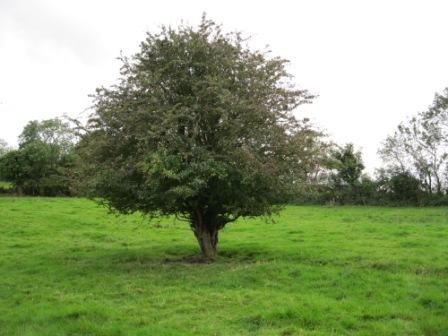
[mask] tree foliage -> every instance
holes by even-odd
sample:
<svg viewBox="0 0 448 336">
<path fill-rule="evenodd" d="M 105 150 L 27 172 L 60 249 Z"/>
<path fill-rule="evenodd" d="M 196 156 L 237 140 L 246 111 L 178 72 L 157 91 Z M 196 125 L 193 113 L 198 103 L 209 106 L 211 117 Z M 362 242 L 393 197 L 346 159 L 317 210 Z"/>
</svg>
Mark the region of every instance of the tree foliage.
<svg viewBox="0 0 448 336">
<path fill-rule="evenodd" d="M 404 205 L 420 205 L 422 200 L 423 195 L 420 180 L 416 178 L 413 174 L 407 171 L 389 171 L 381 170 L 378 179 L 378 184 L 379 192 L 383 194 L 386 200 L 393 204 Z"/>
<path fill-rule="evenodd" d="M 73 152 L 74 142 L 74 134 L 67 123 L 65 123 L 59 119 L 51 119 L 40 122 L 36 121 L 30 121 L 25 127 L 19 138 L 19 149 L 10 151 L 0 158 L 0 175 L 1 179 L 11 182 L 15 185 L 19 194 L 24 193 L 30 195 L 44 195 L 49 196 L 70 194 L 70 170 L 74 164 L 74 156 Z"/>
<path fill-rule="evenodd" d="M 0 138 L 0 157 L 7 153 L 7 152 L 11 150 L 11 149 L 6 141 Z"/>
<path fill-rule="evenodd" d="M 411 173 L 419 180 L 424 191 L 430 196 L 434 194 L 439 195 L 444 194 L 447 187 L 448 159 L 448 89 L 444 89 L 443 94 L 436 94 L 432 105 L 425 111 L 410 119 L 406 122 L 400 124 L 394 134 L 386 139 L 379 153 L 386 164 L 386 168 L 391 171 L 398 171 L 404 173 Z"/>
<path fill-rule="evenodd" d="M 299 127 L 297 131 L 292 137 L 291 143 L 297 153 L 290 159 L 297 160 L 293 163 L 296 167 L 295 171 L 296 173 L 294 182 L 300 186 L 318 183 L 323 178 L 325 178 L 325 171 L 328 165 L 330 153 L 334 145 L 327 140 L 327 135 L 315 126 L 307 118 L 299 121 Z"/>
<path fill-rule="evenodd" d="M 110 208 L 125 213 L 140 211 L 146 214 L 173 214 L 188 220 L 204 255 L 211 258 L 215 255 L 219 229 L 242 216 L 257 216 L 271 213 L 276 207 L 287 199 L 296 166 L 290 164 L 297 153 L 293 140 L 300 127 L 292 112 L 299 104 L 310 102 L 313 97 L 306 91 L 295 89 L 285 68 L 287 61 L 263 52 L 250 50 L 239 33 L 223 33 L 220 26 L 204 18 L 198 28 L 183 25 L 176 29 L 164 27 L 158 34 L 149 33 L 140 46 L 140 51 L 132 57 L 122 57 L 121 77 L 118 84 L 110 88 L 99 88 L 95 95 L 95 110 L 79 147 L 86 174 L 92 177 L 89 184 L 94 195 L 101 197 Z"/>
<path fill-rule="evenodd" d="M 337 147 L 332 150 L 329 165 L 334 171 L 332 177 L 336 185 L 347 185 L 353 187 L 360 179 L 362 172 L 365 167 L 362 161 L 361 153 L 360 151 L 356 151 L 353 144 L 349 143 L 342 147 Z"/>
</svg>

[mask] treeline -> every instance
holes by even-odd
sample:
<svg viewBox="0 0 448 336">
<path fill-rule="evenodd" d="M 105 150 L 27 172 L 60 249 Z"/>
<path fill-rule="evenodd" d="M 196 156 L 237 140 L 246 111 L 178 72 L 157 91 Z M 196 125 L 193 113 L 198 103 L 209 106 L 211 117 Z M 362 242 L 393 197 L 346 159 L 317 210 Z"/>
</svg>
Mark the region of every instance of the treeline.
<svg viewBox="0 0 448 336">
<path fill-rule="evenodd" d="M 364 173 L 364 167 L 361 157 L 361 152 L 355 150 L 353 144 L 348 144 L 342 147 L 336 145 L 330 149 L 326 160 L 319 168 L 319 172 L 313 172 L 312 177 L 300 184 L 293 198 L 293 203 L 299 204 L 379 205 L 412 206 L 448 205 L 448 197 L 446 192 L 438 194 L 430 194 L 424 190 L 422 182 L 408 171 L 401 171 L 394 168 L 378 170 L 375 179 Z"/>
<path fill-rule="evenodd" d="M 300 186 L 295 203 L 382 205 L 398 205 L 429 206 L 448 205 L 448 87 L 440 94 L 436 94 L 433 102 L 426 111 L 422 112 L 399 125 L 394 133 L 386 138 L 378 152 L 384 163 L 383 168 L 376 170 L 375 179 L 363 173 L 364 167 L 361 152 L 356 150 L 352 144 L 338 146 L 326 141 L 322 133 L 311 134 L 307 143 L 311 145 L 308 156 L 303 156 L 309 162 L 304 166 L 310 168 L 303 174 L 301 182 L 296 184 Z"/>
<path fill-rule="evenodd" d="M 0 180 L 10 182 L 14 188 L 2 187 L 2 192 L 13 192 L 19 195 L 46 196 L 67 196 L 78 195 L 76 175 L 76 168 L 79 164 L 76 159 L 76 149 L 77 137 L 75 131 L 68 123 L 57 118 L 43 121 L 30 121 L 24 128 L 19 138 L 19 145 L 18 149 L 10 149 L 4 141 L 0 144 Z"/>
<path fill-rule="evenodd" d="M 429 206 L 448 205 L 448 88 L 436 95 L 429 109 L 398 125 L 396 132 L 386 138 L 378 152 L 384 163 L 383 168 L 376 171 L 375 178 L 365 174 L 361 151 L 352 144 L 337 145 L 307 120 L 302 120 L 298 126 L 299 130 L 291 141 L 297 153 L 294 158 L 297 167 L 291 188 L 291 202 L 298 204 L 337 204 Z M 11 192 L 21 195 L 64 196 L 83 196 L 87 193 L 83 175 L 88 171 L 79 158 L 78 153 L 81 147 L 82 139 L 76 128 L 68 122 L 57 118 L 43 121 L 31 121 L 24 128 L 19 138 L 19 145 L 17 149 L 10 148 L 5 141 L 0 140 L 0 181 L 8 181 L 14 187 L 10 188 L 0 186 L 0 192 Z"/>
</svg>

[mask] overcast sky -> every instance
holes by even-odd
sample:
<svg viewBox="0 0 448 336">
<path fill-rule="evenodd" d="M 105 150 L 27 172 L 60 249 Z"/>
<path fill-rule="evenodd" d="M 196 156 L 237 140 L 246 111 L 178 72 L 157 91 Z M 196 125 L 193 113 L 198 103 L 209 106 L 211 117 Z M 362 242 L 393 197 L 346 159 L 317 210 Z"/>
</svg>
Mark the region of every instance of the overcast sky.
<svg viewBox="0 0 448 336">
<path fill-rule="evenodd" d="M 206 12 L 209 18 L 223 24 L 225 30 L 238 30 L 253 37 L 250 43 L 255 49 L 269 45 L 274 54 L 291 60 L 290 69 L 299 87 L 306 88 L 319 95 L 312 105 L 302 106 L 297 109 L 297 116 L 309 116 L 338 142 L 352 142 L 362 149 L 365 162 L 370 172 L 381 163 L 376 153 L 381 141 L 405 118 L 427 108 L 434 96 L 448 85 L 448 1 L 377 1 L 331 1 L 241 1 L 131 1 L 100 1 L 0 0 L 0 137 L 14 146 L 24 125 L 30 120 L 51 118 L 65 114 L 78 118 L 90 105 L 89 95 L 99 86 L 111 84 L 117 77 L 120 64 L 116 59 L 122 49 L 125 56 L 135 52 L 146 31 L 157 31 L 162 24 L 177 26 L 182 20 L 194 25 L 199 22 L 202 12 Z"/>
</svg>

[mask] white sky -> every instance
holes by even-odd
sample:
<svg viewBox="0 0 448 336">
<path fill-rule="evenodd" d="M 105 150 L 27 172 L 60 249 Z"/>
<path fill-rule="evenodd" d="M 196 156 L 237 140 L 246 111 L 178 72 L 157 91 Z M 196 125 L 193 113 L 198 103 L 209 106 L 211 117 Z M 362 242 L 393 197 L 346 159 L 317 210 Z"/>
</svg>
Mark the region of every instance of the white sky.
<svg viewBox="0 0 448 336">
<path fill-rule="evenodd" d="M 338 142 L 352 142 L 363 150 L 364 159 L 369 171 L 381 164 L 376 152 L 382 140 L 395 129 L 396 125 L 407 117 L 427 108 L 436 93 L 448 86 L 448 1 L 393 1 L 332 0 L 286 1 L 169 1 L 100 1 L 0 0 L 0 136 L 14 146 L 23 127 L 29 120 L 50 118 L 66 114 L 77 117 L 90 105 L 89 96 L 97 86 L 108 85 L 117 78 L 120 64 L 116 59 L 122 49 L 126 56 L 135 52 L 146 31 L 155 31 L 163 24 L 178 25 L 181 20 L 197 25 L 204 10 L 210 19 L 223 24 L 225 30 L 239 30 L 252 37 L 251 46 L 262 49 L 267 43 L 274 54 L 291 60 L 290 71 L 300 86 L 320 95 L 312 105 L 298 107 L 297 116 L 309 116 Z"/>
</svg>

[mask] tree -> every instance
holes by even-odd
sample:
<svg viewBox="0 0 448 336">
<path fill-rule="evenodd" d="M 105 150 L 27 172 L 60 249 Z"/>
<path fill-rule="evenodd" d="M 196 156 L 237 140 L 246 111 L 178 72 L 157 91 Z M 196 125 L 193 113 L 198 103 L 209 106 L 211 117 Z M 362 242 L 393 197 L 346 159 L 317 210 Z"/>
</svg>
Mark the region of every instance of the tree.
<svg viewBox="0 0 448 336">
<path fill-rule="evenodd" d="M 403 173 L 410 173 L 419 179 L 426 192 L 430 196 L 434 194 L 441 196 L 447 183 L 445 176 L 447 172 L 448 156 L 448 89 L 444 90 L 443 94 L 436 94 L 433 104 L 425 111 L 399 125 L 393 135 L 386 138 L 379 152 L 384 162 L 387 162 L 387 169 L 393 171 L 399 171 Z"/>
<path fill-rule="evenodd" d="M 325 172 L 329 157 L 333 144 L 327 141 L 326 134 L 310 123 L 309 119 L 304 118 L 299 124 L 299 128 L 292 138 L 291 143 L 295 146 L 296 154 L 293 158 L 299 160 L 293 164 L 297 164 L 297 169 L 298 175 L 295 176 L 295 182 L 299 184 L 314 184 L 319 182 Z"/>
<path fill-rule="evenodd" d="M 430 150 L 430 166 L 434 175 L 436 184 L 436 191 L 439 196 L 443 193 L 443 189 L 447 187 L 448 163 L 448 88 L 445 88 L 441 95 L 436 93 L 432 104 L 427 111 L 422 113 L 422 126 L 425 131 L 423 140 L 424 142 Z"/>
<path fill-rule="evenodd" d="M 76 135 L 73 129 L 71 128 L 69 123 L 57 118 L 39 121 L 35 120 L 27 123 L 19 137 L 19 144 L 21 148 L 33 143 L 44 143 L 58 151 L 64 153 L 69 152 L 73 147 L 76 139 Z"/>
<path fill-rule="evenodd" d="M 405 171 L 390 171 L 380 170 L 378 180 L 380 191 L 384 193 L 388 199 L 394 203 L 418 205 L 420 201 L 422 193 L 420 181 L 412 173 Z"/>
<path fill-rule="evenodd" d="M 0 138 L 0 157 L 7 153 L 7 152 L 11 150 L 11 149 L 8 145 L 8 143 L 4 140 Z"/>
<path fill-rule="evenodd" d="M 16 187 L 18 193 L 21 194 L 53 196 L 56 195 L 66 195 L 70 194 L 70 183 L 69 172 L 74 163 L 74 156 L 73 152 L 74 144 L 74 134 L 68 124 L 58 119 L 51 119 L 40 122 L 36 121 L 29 122 L 25 127 L 19 138 L 19 149 L 10 151 L 0 158 L 0 177 L 5 180 L 13 183 Z"/>
<path fill-rule="evenodd" d="M 360 185 L 362 173 L 364 167 L 360 151 L 356 151 L 353 144 L 350 143 L 343 146 L 335 146 L 331 151 L 327 166 L 330 169 L 329 194 L 333 201 L 336 201 L 340 203 L 365 203 L 364 196 L 360 195 Z M 366 179 L 363 181 L 367 183 Z"/>
<path fill-rule="evenodd" d="M 353 187 L 360 179 L 362 172 L 365 167 L 362 161 L 361 152 L 359 151 L 355 151 L 354 145 L 350 143 L 342 147 L 337 148 L 332 151 L 330 161 L 329 167 L 336 171 L 333 177 L 336 184 L 340 185 L 344 184 Z"/>
<path fill-rule="evenodd" d="M 121 77 L 118 84 L 110 88 L 98 88 L 94 97 L 94 112 L 79 146 L 79 150 L 93 195 L 101 197 L 111 209 L 124 213 L 139 211 L 149 215 L 175 215 L 188 221 L 204 256 L 210 258 L 215 257 L 219 231 L 227 224 L 243 216 L 258 216 L 272 213 L 287 198 L 294 169 L 286 159 L 295 155 L 292 139 L 298 128 L 292 112 L 299 104 L 310 102 L 313 97 L 305 90 L 295 89 L 285 68 L 287 61 L 260 51 L 250 51 L 239 33 L 222 33 L 221 27 L 203 17 L 199 27 L 181 26 L 175 29 L 165 27 L 157 34 L 148 34 L 140 46 L 140 51 L 130 58 L 122 57 Z"/>
<path fill-rule="evenodd" d="M 295 147 L 296 155 L 286 159 L 293 161 L 290 163 L 296 165 L 294 173 L 293 185 L 295 196 L 292 202 L 301 204 L 322 202 L 326 189 L 327 191 L 329 171 L 327 166 L 330 154 L 334 144 L 328 141 L 326 134 L 320 130 L 306 118 L 300 121 L 299 129 L 294 135 L 291 142 Z"/>
<path fill-rule="evenodd" d="M 426 112 L 423 113 L 425 120 L 433 120 L 434 124 L 438 125 L 441 130 L 443 130 L 443 139 L 445 143 L 448 142 L 448 88 L 445 88 L 441 94 L 436 93 L 432 103 Z"/>
</svg>

